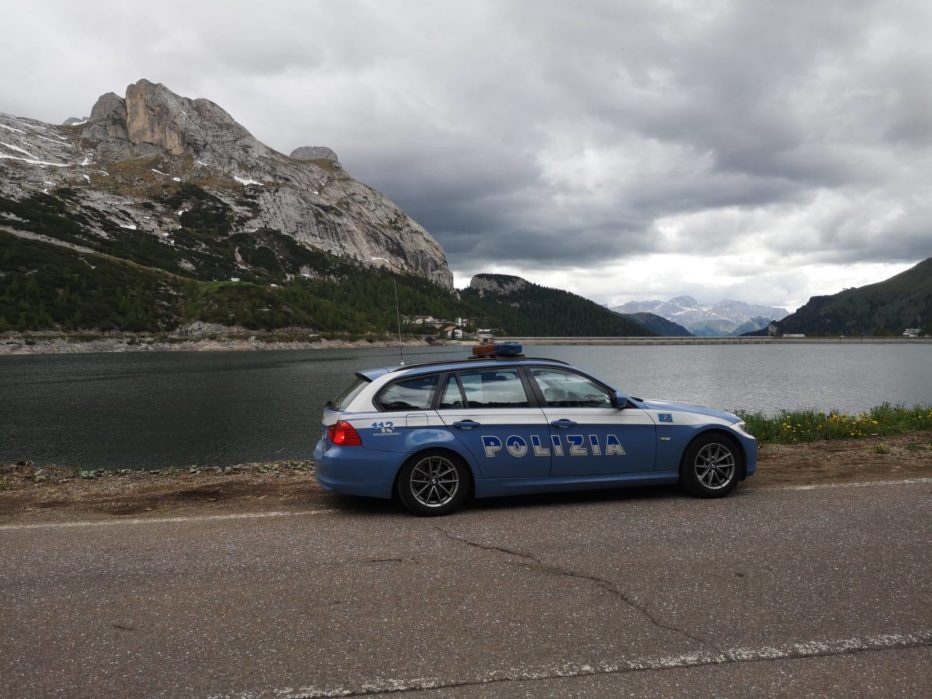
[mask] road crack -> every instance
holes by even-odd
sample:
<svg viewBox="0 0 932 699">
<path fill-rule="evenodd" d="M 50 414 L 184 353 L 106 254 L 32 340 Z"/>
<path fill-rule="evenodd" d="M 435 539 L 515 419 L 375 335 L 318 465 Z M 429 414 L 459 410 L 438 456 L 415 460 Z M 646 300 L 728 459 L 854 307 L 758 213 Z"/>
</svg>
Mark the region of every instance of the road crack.
<svg viewBox="0 0 932 699">
<path fill-rule="evenodd" d="M 462 536 L 457 535 L 441 527 L 434 527 L 450 539 L 480 550 L 504 554 L 520 559 L 524 567 L 541 573 L 584 581 L 594 584 L 641 615 L 657 628 L 675 633 L 691 641 L 712 649 L 718 653 L 723 652 L 716 644 L 673 625 L 666 623 L 647 607 L 622 590 L 615 584 L 606 579 L 593 575 L 576 571 L 570 568 L 544 562 L 532 554 L 515 549 L 477 542 Z"/>
</svg>

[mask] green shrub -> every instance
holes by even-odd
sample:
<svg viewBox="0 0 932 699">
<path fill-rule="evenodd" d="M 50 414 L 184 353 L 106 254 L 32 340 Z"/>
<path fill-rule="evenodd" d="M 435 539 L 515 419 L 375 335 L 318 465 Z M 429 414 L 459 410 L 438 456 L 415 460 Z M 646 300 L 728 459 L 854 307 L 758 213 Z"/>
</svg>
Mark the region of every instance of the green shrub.
<svg viewBox="0 0 932 699">
<path fill-rule="evenodd" d="M 834 411 L 827 413 L 814 410 L 783 411 L 777 416 L 769 416 L 762 413 L 738 413 L 747 423 L 749 432 L 763 443 L 792 443 L 880 436 L 932 429 L 932 406 L 915 406 L 911 408 L 884 403 L 865 412 L 851 415 Z"/>
</svg>

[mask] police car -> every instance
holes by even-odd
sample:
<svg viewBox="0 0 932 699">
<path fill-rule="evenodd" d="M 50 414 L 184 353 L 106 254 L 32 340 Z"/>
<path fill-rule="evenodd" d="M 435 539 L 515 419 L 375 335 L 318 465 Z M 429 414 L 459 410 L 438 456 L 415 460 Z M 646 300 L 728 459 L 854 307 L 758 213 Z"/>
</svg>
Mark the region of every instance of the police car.
<svg viewBox="0 0 932 699">
<path fill-rule="evenodd" d="M 518 494 L 678 483 L 695 496 L 706 498 L 724 497 L 757 468 L 757 443 L 738 416 L 718 410 L 694 405 L 640 399 L 627 395 L 563 361 L 525 357 L 512 342 L 482 357 L 362 371 L 342 394 L 327 403 L 323 416 L 324 432 L 314 451 L 318 480 L 324 488 L 344 494 L 389 498 L 396 494 L 407 508 L 419 515 L 444 515 L 458 509 L 468 497 L 492 497 Z"/>
</svg>

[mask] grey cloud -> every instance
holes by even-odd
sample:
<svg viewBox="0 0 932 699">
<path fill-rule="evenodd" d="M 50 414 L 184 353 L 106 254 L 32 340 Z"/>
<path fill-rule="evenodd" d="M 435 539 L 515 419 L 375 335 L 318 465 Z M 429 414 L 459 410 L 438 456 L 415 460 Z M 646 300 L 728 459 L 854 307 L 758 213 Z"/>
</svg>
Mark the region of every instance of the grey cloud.
<svg viewBox="0 0 932 699">
<path fill-rule="evenodd" d="M 193 3 L 168 0 L 156 6 L 87 3 L 25 4 L 9 11 L 11 61 L 0 68 L 0 109 L 54 121 L 87 112 L 97 95 L 143 77 L 163 82 L 180 93 L 214 99 L 263 141 L 285 153 L 300 145 L 330 145 L 353 174 L 394 198 L 442 243 L 455 270 L 504 264 L 535 269 L 599 265 L 650 251 L 728 255 L 752 245 L 773 258 L 806 262 L 907 261 L 928 257 L 932 158 L 932 58 L 927 39 L 932 32 L 932 8 L 921 0 L 716 2 L 691 4 L 597 0 L 571 4 L 554 0 L 481 1 L 455 4 L 413 0 L 316 3 Z M 666 221 L 676 223 L 676 232 L 663 232 Z"/>
</svg>

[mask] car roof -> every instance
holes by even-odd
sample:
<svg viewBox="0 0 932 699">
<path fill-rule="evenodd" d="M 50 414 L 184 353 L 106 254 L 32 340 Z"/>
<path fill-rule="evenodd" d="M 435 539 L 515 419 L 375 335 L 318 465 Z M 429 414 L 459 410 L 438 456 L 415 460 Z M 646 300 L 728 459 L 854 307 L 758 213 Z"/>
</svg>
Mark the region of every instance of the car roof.
<svg viewBox="0 0 932 699">
<path fill-rule="evenodd" d="M 546 364 L 560 366 L 570 366 L 567 362 L 555 359 L 519 356 L 517 357 L 477 357 L 465 359 L 455 359 L 392 367 L 377 368 L 364 370 L 356 373 L 372 381 L 389 373 L 407 376 L 414 376 L 440 372 L 506 366 L 517 366 L 531 364 Z"/>
</svg>

